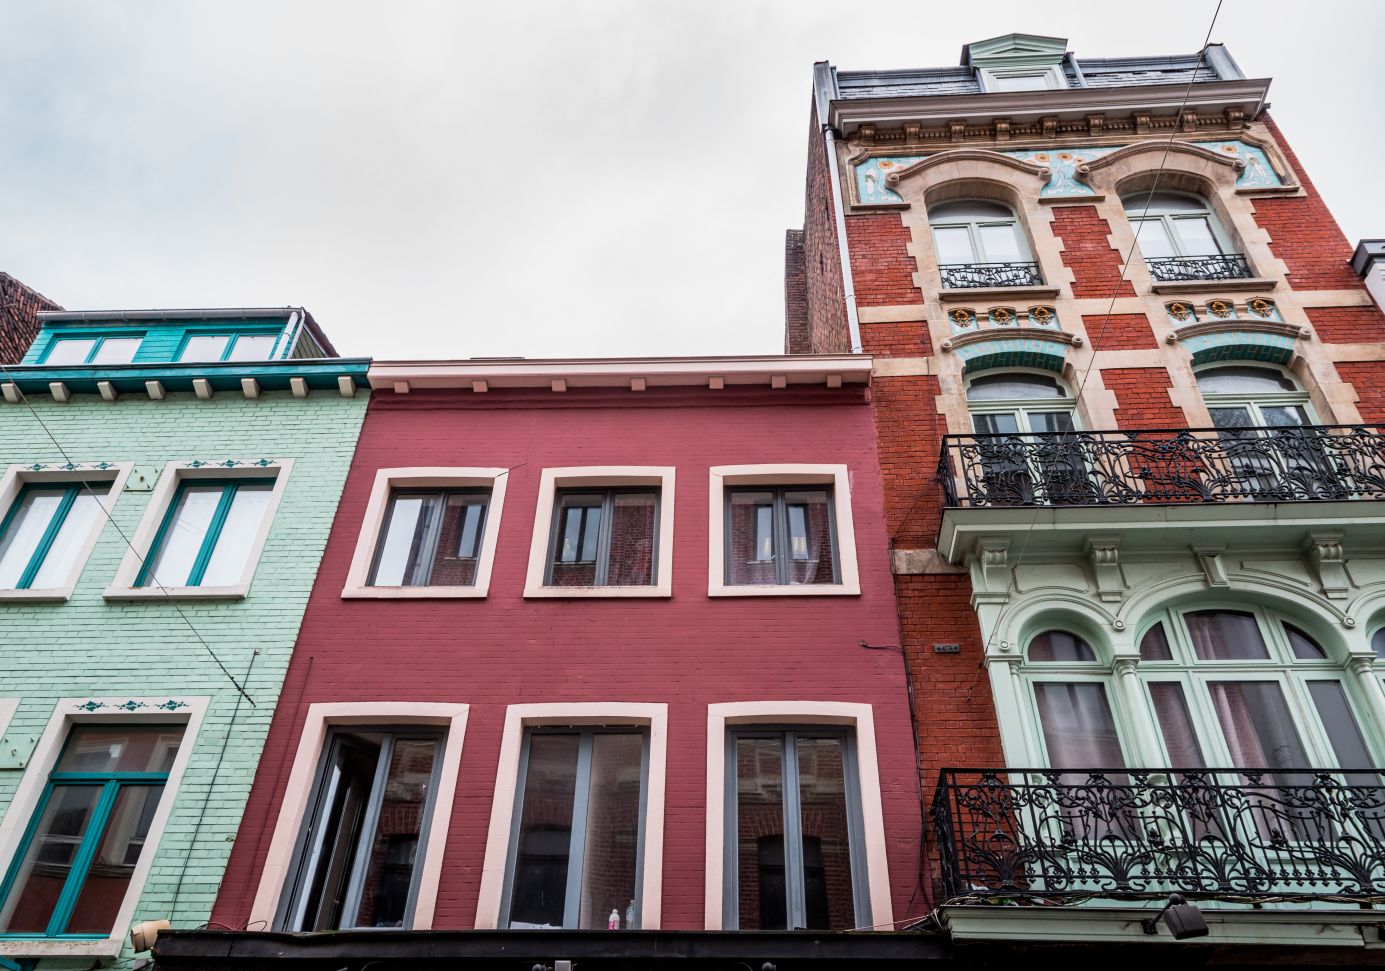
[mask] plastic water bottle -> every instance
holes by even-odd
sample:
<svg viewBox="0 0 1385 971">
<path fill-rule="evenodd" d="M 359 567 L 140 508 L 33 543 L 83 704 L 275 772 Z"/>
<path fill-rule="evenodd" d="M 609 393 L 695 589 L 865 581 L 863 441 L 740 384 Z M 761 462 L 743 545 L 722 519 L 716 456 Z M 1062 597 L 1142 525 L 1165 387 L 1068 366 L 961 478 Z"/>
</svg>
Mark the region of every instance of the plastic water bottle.
<svg viewBox="0 0 1385 971">
<path fill-rule="evenodd" d="M 620 929 L 620 915 L 617 909 L 614 907 L 608 919 L 608 929 L 613 930 Z"/>
</svg>

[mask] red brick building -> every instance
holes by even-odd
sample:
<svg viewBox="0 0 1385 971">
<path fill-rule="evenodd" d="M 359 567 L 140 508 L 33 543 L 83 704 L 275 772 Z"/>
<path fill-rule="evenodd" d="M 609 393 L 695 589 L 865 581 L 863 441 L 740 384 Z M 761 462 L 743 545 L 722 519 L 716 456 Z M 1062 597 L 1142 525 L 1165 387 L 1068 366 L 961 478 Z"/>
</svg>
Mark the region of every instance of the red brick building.
<svg viewBox="0 0 1385 971">
<path fill-rule="evenodd" d="M 39 332 L 37 313 L 43 311 L 61 310 L 61 307 L 9 274 L 0 271 L 0 363 L 19 363 Z"/>
</svg>

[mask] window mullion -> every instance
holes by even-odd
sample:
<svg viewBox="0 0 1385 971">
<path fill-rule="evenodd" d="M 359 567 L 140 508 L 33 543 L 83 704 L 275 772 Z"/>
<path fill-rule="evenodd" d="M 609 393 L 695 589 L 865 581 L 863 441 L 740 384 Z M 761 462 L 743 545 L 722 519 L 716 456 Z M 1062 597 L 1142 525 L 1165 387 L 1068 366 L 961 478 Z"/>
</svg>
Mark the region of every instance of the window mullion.
<svg viewBox="0 0 1385 971">
<path fill-rule="evenodd" d="M 45 933 L 49 937 L 59 936 L 64 932 L 85 883 L 86 877 L 104 835 L 106 826 L 121 784 L 111 779 L 104 783 L 102 793 L 90 819 L 58 901 L 55 906 Z"/>
<path fill-rule="evenodd" d="M 437 557 L 438 547 L 447 510 L 448 491 L 438 491 L 438 505 L 425 534 L 421 553 L 427 553 L 421 559 L 422 574 L 418 579 L 418 585 L 429 586 Z"/>
<path fill-rule="evenodd" d="M 592 755 L 594 733 L 591 729 L 581 732 L 575 781 L 573 812 L 570 837 L 566 893 L 563 926 L 567 928 L 576 928 L 579 924 L 582 883 L 582 869 L 585 850 L 585 837 L 591 781 Z"/>
<path fill-rule="evenodd" d="M 67 489 L 38 543 L 32 556 L 16 585 L 16 589 L 28 589 L 36 577 L 76 499 L 78 486 L 74 486 Z"/>
<path fill-rule="evenodd" d="M 806 895 L 803 850 L 802 817 L 796 742 L 796 733 L 784 733 L 782 765 L 783 777 L 784 848 L 785 882 L 787 898 L 787 929 L 795 930 L 806 926 Z"/>
<path fill-rule="evenodd" d="M 772 520 L 773 552 L 777 582 L 781 585 L 788 585 L 790 581 L 788 563 L 791 551 L 788 534 L 787 511 L 784 489 L 778 487 L 774 492 L 774 500 Z"/>
<path fill-rule="evenodd" d="M 207 531 L 197 557 L 186 581 L 188 586 L 199 586 L 215 549 L 238 488 L 235 482 L 225 484 L 218 504 L 208 525 Z"/>
<path fill-rule="evenodd" d="M 966 224 L 971 244 L 973 260 L 978 263 L 986 263 L 987 259 L 978 223 L 974 222 L 970 222 Z"/>
</svg>

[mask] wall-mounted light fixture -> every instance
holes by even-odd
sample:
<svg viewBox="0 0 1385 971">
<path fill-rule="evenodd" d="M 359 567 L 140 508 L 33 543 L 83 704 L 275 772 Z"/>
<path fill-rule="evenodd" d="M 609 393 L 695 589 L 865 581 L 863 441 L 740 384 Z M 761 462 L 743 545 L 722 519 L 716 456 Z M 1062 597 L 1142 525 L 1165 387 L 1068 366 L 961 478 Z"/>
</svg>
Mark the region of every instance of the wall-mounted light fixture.
<svg viewBox="0 0 1385 971">
<path fill-rule="evenodd" d="M 1201 911 L 1194 904 L 1189 904 L 1181 894 L 1171 893 L 1165 906 L 1155 917 L 1142 922 L 1143 931 L 1150 936 L 1158 933 L 1158 924 L 1162 921 L 1167 927 L 1175 940 L 1182 940 L 1209 935 L 1209 928 Z"/>
</svg>

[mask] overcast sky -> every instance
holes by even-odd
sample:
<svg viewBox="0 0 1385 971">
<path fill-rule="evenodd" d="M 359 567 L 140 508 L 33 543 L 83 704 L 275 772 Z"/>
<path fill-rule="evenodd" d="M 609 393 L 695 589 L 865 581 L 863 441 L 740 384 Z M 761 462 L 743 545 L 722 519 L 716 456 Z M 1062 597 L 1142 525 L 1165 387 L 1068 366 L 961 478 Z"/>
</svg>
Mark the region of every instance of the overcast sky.
<svg viewBox="0 0 1385 971">
<path fill-rule="evenodd" d="M 0 266 L 70 309 L 291 305 L 308 306 L 343 353 L 389 358 L 491 355 L 559 356 L 774 352 L 781 348 L 783 230 L 801 224 L 812 63 L 827 59 L 845 70 L 956 64 L 963 43 L 1013 31 L 1065 36 L 1079 57 L 1195 52 L 1205 35 L 1216 0 L 1127 5 L 1104 2 L 849 3 L 842 0 L 438 3 L 410 2 L 43 2 L 0 0 Z M 1385 33 L 1385 3 L 1225 1 L 1215 32 L 1250 77 L 1273 76 L 1273 112 L 1350 239 L 1385 235 L 1379 44 Z"/>
</svg>

